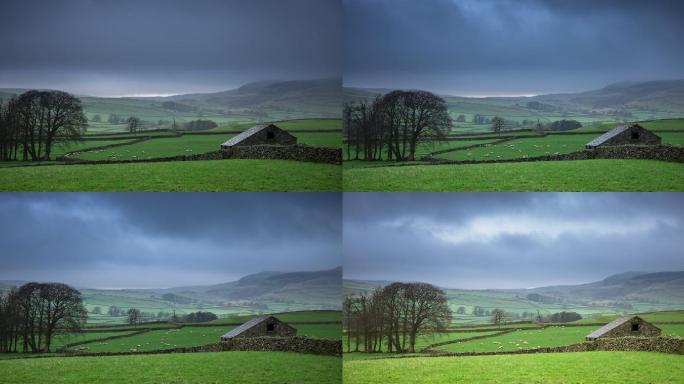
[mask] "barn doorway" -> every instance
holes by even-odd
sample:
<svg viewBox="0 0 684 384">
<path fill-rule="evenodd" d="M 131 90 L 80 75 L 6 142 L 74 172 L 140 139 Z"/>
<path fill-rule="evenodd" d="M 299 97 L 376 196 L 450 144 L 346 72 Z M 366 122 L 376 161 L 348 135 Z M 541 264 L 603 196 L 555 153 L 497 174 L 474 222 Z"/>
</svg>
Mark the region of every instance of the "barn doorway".
<svg viewBox="0 0 684 384">
<path fill-rule="evenodd" d="M 268 324 L 267 325 L 267 331 L 271 332 L 275 330 L 275 325 L 272 323 Z"/>
<path fill-rule="evenodd" d="M 267 139 L 269 139 L 270 140 L 275 138 L 275 133 L 273 132 L 267 132 Z"/>
<path fill-rule="evenodd" d="M 632 323 L 632 329 L 630 329 L 634 332 L 640 331 L 639 330 L 639 325 L 638 323 L 634 323 L 633 325 Z"/>
<path fill-rule="evenodd" d="M 631 139 L 634 140 L 638 140 L 639 138 L 639 132 L 632 132 L 631 135 Z"/>
</svg>

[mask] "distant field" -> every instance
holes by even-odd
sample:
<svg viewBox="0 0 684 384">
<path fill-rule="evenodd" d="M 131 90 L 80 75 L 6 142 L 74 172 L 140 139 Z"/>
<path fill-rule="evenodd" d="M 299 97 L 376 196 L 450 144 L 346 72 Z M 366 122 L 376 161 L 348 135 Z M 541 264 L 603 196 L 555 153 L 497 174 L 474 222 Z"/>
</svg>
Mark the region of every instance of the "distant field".
<svg viewBox="0 0 684 384">
<path fill-rule="evenodd" d="M 335 357 L 279 352 L 218 352 L 214 353 L 191 353 L 97 357 L 83 357 L 0 360 L 1 382 L 6 383 L 44 383 L 49 375 L 49 383 L 131 383 L 133 378 L 135 383 L 243 383 L 247 384 L 286 383 L 337 384 L 341 382 L 342 368 L 342 359 Z"/>
<path fill-rule="evenodd" d="M 519 384 L 540 383 L 554 384 L 567 383 L 602 384 L 645 383 L 679 383 L 684 375 L 684 356 L 645 352 L 584 352 L 582 353 L 564 353 L 521 355 L 461 357 L 433 357 L 345 361 L 343 380 L 345 384 L 418 383 L 499 383 Z"/>
<path fill-rule="evenodd" d="M 119 144 L 128 143 L 133 140 L 119 139 L 115 140 L 88 140 L 75 142 L 63 143 L 57 143 L 52 150 L 51 159 L 53 160 L 69 152 L 80 151 L 87 150 L 91 148 L 98 147 L 115 144 Z"/>
<path fill-rule="evenodd" d="M 529 191 L 667 191 L 684 191 L 684 164 L 645 160 L 582 160 L 578 161 L 558 161 L 523 163 L 509 163 L 462 165 L 428 165 L 345 169 L 343 182 L 345 191 Z"/>
<path fill-rule="evenodd" d="M 647 321 L 656 323 L 661 322 L 684 322 L 684 311 L 660 311 L 662 312 L 644 313 L 638 313 L 636 314 Z M 609 315 L 605 316 L 591 317 L 581 319 L 573 323 L 607 323 L 623 316 L 622 315 Z M 623 315 L 628 316 L 630 315 Z"/>
<path fill-rule="evenodd" d="M 501 335 L 487 338 L 444 345 L 436 348 L 437 349 L 453 352 L 485 352 L 512 351 L 524 349 L 532 349 L 542 347 L 554 347 L 572 344 L 584 341 L 584 337 L 599 327 L 595 326 L 579 327 L 558 327 L 554 326 L 543 329 L 535 329 L 515 331 Z"/>
<path fill-rule="evenodd" d="M 660 120 L 650 121 L 635 122 L 638 124 L 648 129 L 661 130 L 684 130 L 684 119 L 664 119 Z M 624 123 L 608 123 L 602 124 L 588 125 L 580 128 L 576 131 L 607 131 L 614 128 L 619 125 L 621 125 Z M 661 135 L 660 132 L 655 134 Z"/>
<path fill-rule="evenodd" d="M 208 161 L 89 165 L 73 165 L 35 166 L 8 168 L 0 168 L 0 190 L 11 191 L 167 191 L 173 192 L 193 191 L 339 191 L 341 187 L 341 167 L 336 165 L 279 160 L 220 160 Z"/>
</svg>

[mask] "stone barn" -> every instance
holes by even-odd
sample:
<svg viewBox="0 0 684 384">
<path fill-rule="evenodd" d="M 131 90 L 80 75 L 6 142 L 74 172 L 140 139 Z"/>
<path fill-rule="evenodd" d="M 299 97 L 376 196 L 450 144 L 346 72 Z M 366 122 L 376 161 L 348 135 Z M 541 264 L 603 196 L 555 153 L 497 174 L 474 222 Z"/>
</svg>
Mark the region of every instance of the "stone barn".
<svg viewBox="0 0 684 384">
<path fill-rule="evenodd" d="M 236 146 L 269 145 L 293 145 L 297 144 L 297 138 L 286 131 L 273 124 L 269 124 L 265 125 L 256 125 L 244 131 L 225 142 L 221 145 L 221 149 L 224 149 Z"/>
<path fill-rule="evenodd" d="M 591 341 L 601 338 L 611 338 L 629 336 L 654 337 L 660 336 L 661 332 L 659 328 L 637 316 L 618 318 L 586 336 L 586 340 Z"/>
<path fill-rule="evenodd" d="M 601 146 L 611 146 L 626 145 L 630 144 L 635 145 L 657 145 L 661 144 L 661 138 L 650 131 L 637 124 L 628 124 L 619 126 L 609 131 L 586 144 L 587 149 L 595 148 Z"/>
<path fill-rule="evenodd" d="M 296 336 L 297 330 L 285 323 L 272 316 L 258 316 L 246 322 L 220 337 L 222 341 L 224 341 L 235 338 L 264 337 L 262 336 L 291 337 Z"/>
</svg>

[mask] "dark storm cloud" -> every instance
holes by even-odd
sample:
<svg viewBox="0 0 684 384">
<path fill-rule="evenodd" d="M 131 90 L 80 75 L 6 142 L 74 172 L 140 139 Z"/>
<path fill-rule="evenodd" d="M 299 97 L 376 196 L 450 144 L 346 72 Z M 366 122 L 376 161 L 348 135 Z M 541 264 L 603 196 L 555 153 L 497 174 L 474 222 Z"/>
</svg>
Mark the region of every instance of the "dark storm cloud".
<svg viewBox="0 0 684 384">
<path fill-rule="evenodd" d="M 122 82 L 136 92 L 164 92 L 221 89 L 256 80 L 341 76 L 342 9 L 339 0 L 200 0 L 192 1 L 170 0 L 139 0 L 109 1 L 100 0 L 16 1 L 1 0 L 0 5 L 0 34 L 3 38 L 0 60 L 0 86 L 48 86 L 70 87 L 72 91 L 105 94 Z M 148 83 L 146 87 L 141 86 L 138 82 Z"/>
<path fill-rule="evenodd" d="M 77 285 L 95 287 L 162 287 L 223 282 L 261 271 L 293 271 L 326 269 L 341 265 L 341 202 L 338 194 L 274 194 L 264 193 L 200 194 L 101 194 L 7 194 L 0 201 L 0 228 L 3 247 L 0 279 L 65 281 Z"/>
<path fill-rule="evenodd" d="M 344 0 L 345 85 L 353 86 L 428 88 L 440 92 L 459 94 L 523 94 L 594 89 L 614 81 L 678 78 L 684 77 L 684 53 L 681 49 L 681 42 L 684 37 L 684 1 L 551 1 L 531 0 L 509 1 L 455 0 L 406 1 L 381 1 Z"/>
<path fill-rule="evenodd" d="M 684 259 L 680 256 L 684 245 L 684 195 L 673 193 L 572 193 L 550 194 L 545 193 L 449 194 L 348 194 L 344 195 L 344 278 L 388 280 L 420 280 L 449 287 L 472 288 L 513 288 L 594 281 L 610 275 L 627 271 L 647 271 L 684 270 Z"/>
</svg>

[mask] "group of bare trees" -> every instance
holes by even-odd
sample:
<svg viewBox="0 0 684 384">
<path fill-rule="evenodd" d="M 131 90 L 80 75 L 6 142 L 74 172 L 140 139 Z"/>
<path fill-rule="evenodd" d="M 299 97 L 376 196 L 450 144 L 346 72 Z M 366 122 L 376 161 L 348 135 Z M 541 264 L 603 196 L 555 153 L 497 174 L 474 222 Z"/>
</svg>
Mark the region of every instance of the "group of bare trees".
<svg viewBox="0 0 684 384">
<path fill-rule="evenodd" d="M 0 160 L 49 160 L 54 144 L 60 141 L 65 142 L 78 140 L 87 128 L 87 120 L 85 116 L 79 99 L 65 92 L 59 91 L 43 91 L 31 90 L 0 104 Z"/>
<path fill-rule="evenodd" d="M 451 322 L 452 315 L 447 303 L 446 295 L 441 289 L 426 283 L 394 283 L 376 290 L 371 294 L 349 295 L 344 298 L 344 323 L 346 330 L 346 342 L 347 350 L 351 351 L 353 342 L 355 351 L 374 352 L 384 350 L 391 352 L 415 352 L 415 344 L 417 335 L 426 333 L 444 331 Z"/>
<path fill-rule="evenodd" d="M 80 292 L 64 284 L 56 283 L 38 283 L 32 282 L 11 290 L 6 295 L 0 295 L 0 352 L 50 352 L 52 342 L 56 334 L 80 331 L 85 323 L 87 317 L 87 313 L 82 301 Z"/>
<path fill-rule="evenodd" d="M 452 121 L 447 111 L 446 103 L 442 98 L 427 91 L 408 91 L 396 90 L 370 101 L 353 102 L 345 104 L 343 111 L 343 116 L 347 142 L 347 158 L 357 160 L 414 160 L 418 144 L 442 139 L 451 131 Z"/>
</svg>

